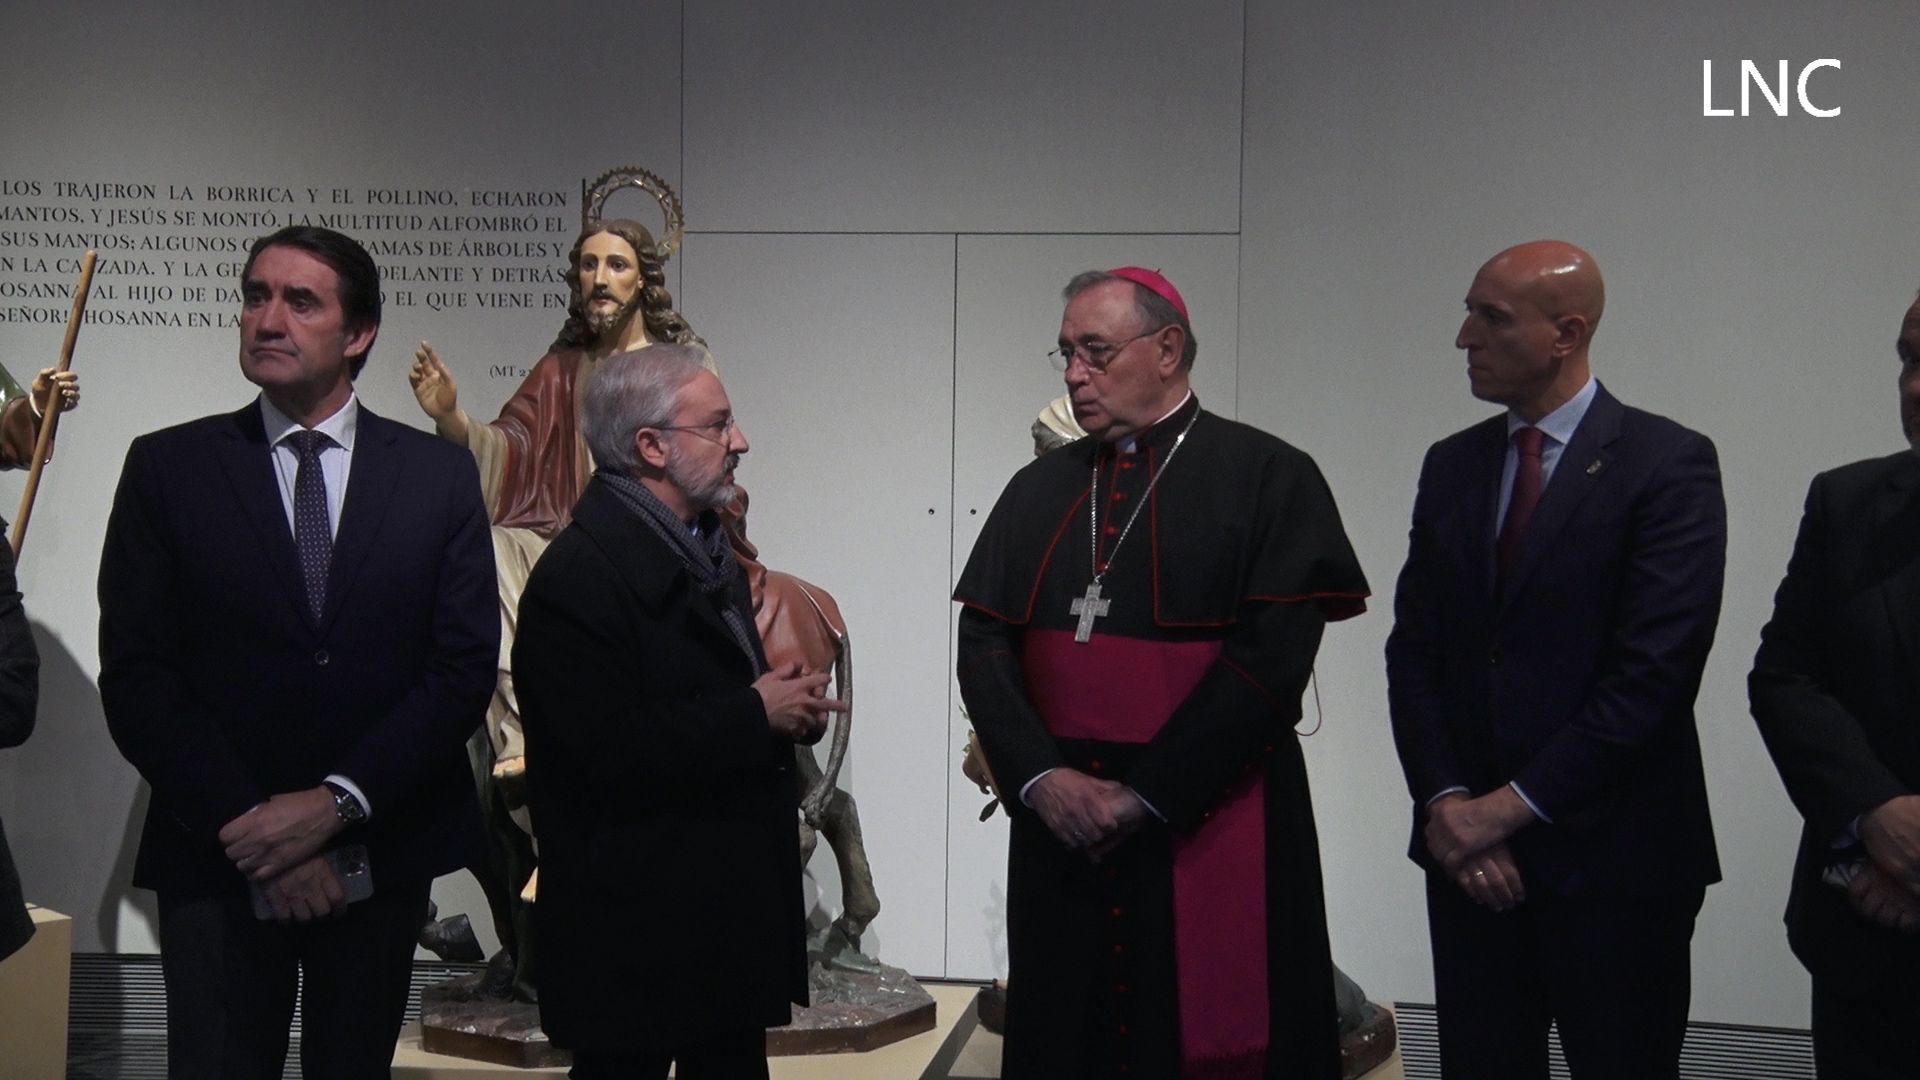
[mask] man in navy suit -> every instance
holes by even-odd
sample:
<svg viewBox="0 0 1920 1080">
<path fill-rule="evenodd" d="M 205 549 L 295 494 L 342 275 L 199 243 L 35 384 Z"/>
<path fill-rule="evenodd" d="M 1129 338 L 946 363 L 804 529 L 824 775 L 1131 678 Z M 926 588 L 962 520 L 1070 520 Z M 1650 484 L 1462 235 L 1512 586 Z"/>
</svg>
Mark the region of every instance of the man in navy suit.
<svg viewBox="0 0 1920 1080">
<path fill-rule="evenodd" d="M 1423 464 L 1387 653 L 1391 721 L 1415 809 L 1411 857 L 1425 870 L 1444 1076 L 1451 1078 L 1546 1078 L 1548 1026 L 1555 1021 L 1574 1077 L 1676 1078 L 1690 995 L 1689 942 L 1705 888 L 1719 876 L 1692 707 L 1717 624 L 1724 570 L 1725 512 L 1715 451 L 1710 440 L 1671 421 L 1621 404 L 1592 378 L 1587 351 L 1604 306 L 1604 283 L 1591 255 L 1567 243 L 1545 240 L 1505 250 L 1479 269 L 1455 345 L 1466 351 L 1472 393 L 1508 410 L 1434 444 Z"/>
<path fill-rule="evenodd" d="M 1789 943 L 1812 975 L 1812 1025 L 1817 1073 L 1823 1080 L 1910 1077 L 1920 1054 L 1914 1019 L 1920 1011 L 1920 778 L 1920 301 L 1906 312 L 1897 343 L 1902 426 L 1912 448 L 1822 473 L 1812 481 L 1800 530 L 1749 680 L 1752 710 L 1793 801 L 1805 819 L 1787 912 Z"/>
<path fill-rule="evenodd" d="M 353 382 L 376 338 L 381 314 L 378 271 L 364 247 L 332 230 L 297 226 L 258 240 L 242 272 L 241 371 L 262 393 L 242 409 L 151 433 L 132 442 L 109 520 L 100 571 L 101 696 L 112 737 L 153 789 L 133 881 L 156 892 L 168 1009 L 170 1074 L 176 1077 L 279 1078 L 297 982 L 304 987 L 302 1065 L 308 1079 L 386 1077 L 406 1000 L 413 948 L 433 877 L 463 867 L 479 853 L 483 832 L 463 744 L 482 718 L 492 686 L 499 631 L 487 522 L 471 457 L 438 439 L 376 416 L 357 402 Z"/>
</svg>

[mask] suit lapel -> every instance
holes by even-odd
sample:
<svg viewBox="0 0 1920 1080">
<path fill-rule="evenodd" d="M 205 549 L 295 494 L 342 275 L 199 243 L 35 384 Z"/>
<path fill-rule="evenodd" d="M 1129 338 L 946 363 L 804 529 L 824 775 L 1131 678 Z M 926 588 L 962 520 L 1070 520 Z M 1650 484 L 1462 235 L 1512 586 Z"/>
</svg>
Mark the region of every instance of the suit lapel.
<svg viewBox="0 0 1920 1080">
<path fill-rule="evenodd" d="M 1527 527 L 1511 571 L 1500 582 L 1500 599 L 1503 606 L 1511 601 L 1581 505 L 1605 475 L 1614 455 L 1612 445 L 1618 436 L 1624 407 L 1602 387 L 1596 387 L 1594 398 L 1568 445 L 1561 452 L 1550 480 Z"/>
<path fill-rule="evenodd" d="M 303 581 L 262 420 L 257 401 L 232 414 L 232 424 L 220 446 L 219 462 L 257 539 L 272 576 L 280 584 L 295 613 L 305 625 L 312 626 Z"/>
<path fill-rule="evenodd" d="M 395 426 L 367 410 L 363 402 L 359 407 L 345 497 L 332 551 L 320 628 L 323 634 L 330 628 L 357 573 L 371 551 L 403 468 L 395 447 L 397 436 Z"/>
<path fill-rule="evenodd" d="M 1495 516 L 1498 509 L 1498 498 L 1507 444 L 1504 415 L 1493 418 L 1483 424 L 1484 438 L 1474 447 L 1471 474 L 1478 479 L 1472 484 L 1462 519 L 1467 531 L 1462 544 L 1477 575 L 1490 596 L 1497 587 L 1495 549 L 1499 523 Z"/>
<path fill-rule="evenodd" d="M 1871 559 L 1901 654 L 1907 658 L 1906 669 L 1920 692 L 1920 456 L 1898 462 L 1889 475 L 1875 505 Z"/>
</svg>

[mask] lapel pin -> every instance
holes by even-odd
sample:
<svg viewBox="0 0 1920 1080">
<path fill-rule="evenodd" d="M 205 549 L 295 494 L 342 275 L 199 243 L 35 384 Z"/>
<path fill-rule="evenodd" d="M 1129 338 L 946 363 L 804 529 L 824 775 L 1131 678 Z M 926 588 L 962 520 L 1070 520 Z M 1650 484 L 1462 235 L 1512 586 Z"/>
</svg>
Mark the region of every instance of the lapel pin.
<svg viewBox="0 0 1920 1080">
<path fill-rule="evenodd" d="M 1597 476 L 1602 469 L 1604 463 L 1600 460 L 1596 459 L 1586 468 L 1586 474 L 1590 476 Z"/>
</svg>

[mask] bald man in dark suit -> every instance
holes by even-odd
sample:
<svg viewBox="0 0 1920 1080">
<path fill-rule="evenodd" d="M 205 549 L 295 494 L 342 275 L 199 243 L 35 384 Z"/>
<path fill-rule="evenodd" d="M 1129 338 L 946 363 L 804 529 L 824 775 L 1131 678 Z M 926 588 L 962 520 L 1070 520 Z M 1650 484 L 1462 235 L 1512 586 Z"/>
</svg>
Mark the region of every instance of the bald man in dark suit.
<svg viewBox="0 0 1920 1080">
<path fill-rule="evenodd" d="M 1466 298 L 1467 313 L 1458 335 L 1474 395 L 1508 410 L 1434 444 L 1424 462 L 1387 655 L 1392 724 L 1414 806 L 1411 856 L 1426 872 L 1443 1071 L 1448 1080 L 1547 1078 L 1547 1030 L 1556 1022 L 1573 1077 L 1675 1078 L 1688 1014 L 1691 936 L 1706 886 L 1719 878 L 1693 707 L 1719 615 L 1724 568 L 1725 512 L 1714 446 L 1702 434 L 1621 403 L 1593 378 L 1587 353 L 1604 305 L 1604 285 L 1592 255 L 1568 243 L 1544 240 L 1506 250 L 1481 267 Z"/>
</svg>

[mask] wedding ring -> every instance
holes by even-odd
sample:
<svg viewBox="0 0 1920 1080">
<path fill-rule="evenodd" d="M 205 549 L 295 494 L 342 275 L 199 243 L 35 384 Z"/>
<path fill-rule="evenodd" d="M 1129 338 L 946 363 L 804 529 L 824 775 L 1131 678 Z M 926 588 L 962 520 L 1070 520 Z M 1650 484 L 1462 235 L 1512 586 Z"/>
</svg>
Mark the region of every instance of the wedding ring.
<svg viewBox="0 0 1920 1080">
<path fill-rule="evenodd" d="M 1477 870 L 1473 872 L 1475 877 L 1486 877 L 1484 870 Z"/>
</svg>

